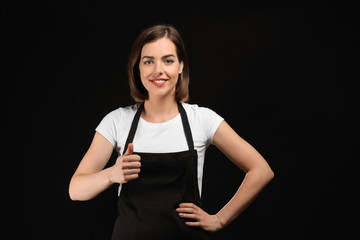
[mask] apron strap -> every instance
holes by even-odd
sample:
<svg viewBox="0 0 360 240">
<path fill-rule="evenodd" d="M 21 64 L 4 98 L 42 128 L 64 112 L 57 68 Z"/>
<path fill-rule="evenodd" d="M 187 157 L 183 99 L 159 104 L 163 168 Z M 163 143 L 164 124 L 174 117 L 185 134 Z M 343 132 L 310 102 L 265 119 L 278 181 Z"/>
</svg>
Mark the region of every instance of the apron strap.
<svg viewBox="0 0 360 240">
<path fill-rule="evenodd" d="M 181 117 L 184 130 L 187 141 L 187 142 L 189 149 L 189 150 L 193 151 L 194 149 L 194 144 L 191 130 L 188 119 L 187 115 L 185 110 L 180 102 L 178 102 L 178 107 Z"/>
<path fill-rule="evenodd" d="M 127 139 L 125 144 L 123 154 L 121 155 L 124 155 L 128 147 L 129 143 L 131 143 L 133 141 L 136 131 L 137 127 L 140 117 L 141 114 L 144 108 L 144 103 L 141 103 L 136 113 L 132 122 L 132 123 Z"/>
<path fill-rule="evenodd" d="M 194 145 L 191 131 L 189 123 L 186 112 L 181 103 L 179 101 L 178 104 L 178 109 L 180 113 L 184 130 L 188 146 L 190 151 L 194 150 Z M 124 155 L 126 151 L 129 144 L 133 141 L 136 131 L 139 120 L 142 112 L 144 108 L 144 103 L 141 103 L 134 117 L 124 148 L 123 155 Z"/>
</svg>

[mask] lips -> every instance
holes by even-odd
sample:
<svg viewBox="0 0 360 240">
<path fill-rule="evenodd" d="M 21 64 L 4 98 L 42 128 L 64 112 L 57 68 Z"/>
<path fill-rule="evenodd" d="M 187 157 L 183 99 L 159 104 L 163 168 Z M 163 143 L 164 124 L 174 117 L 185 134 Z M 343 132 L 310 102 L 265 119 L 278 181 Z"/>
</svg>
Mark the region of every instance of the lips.
<svg viewBox="0 0 360 240">
<path fill-rule="evenodd" d="M 159 87 L 163 86 L 168 80 L 169 79 L 161 78 L 157 78 L 155 79 L 151 79 L 150 82 L 151 82 L 155 85 Z"/>
</svg>

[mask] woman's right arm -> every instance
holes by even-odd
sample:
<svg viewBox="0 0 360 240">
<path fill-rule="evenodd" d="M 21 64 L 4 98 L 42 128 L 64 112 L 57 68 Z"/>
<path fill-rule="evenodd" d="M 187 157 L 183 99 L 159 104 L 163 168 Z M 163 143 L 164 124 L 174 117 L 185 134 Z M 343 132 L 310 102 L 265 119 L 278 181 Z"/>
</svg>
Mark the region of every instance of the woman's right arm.
<svg viewBox="0 0 360 240">
<path fill-rule="evenodd" d="M 126 182 L 137 178 L 140 171 L 140 156 L 131 154 L 133 153 L 133 145 L 130 143 L 126 152 L 123 156 L 119 156 L 114 165 L 108 168 L 104 169 L 111 156 L 113 149 L 113 147 L 109 141 L 104 137 L 100 133 L 96 132 L 90 147 L 80 163 L 70 182 L 69 189 L 69 195 L 72 200 L 90 200 L 109 187 L 114 183 L 126 183 Z"/>
</svg>

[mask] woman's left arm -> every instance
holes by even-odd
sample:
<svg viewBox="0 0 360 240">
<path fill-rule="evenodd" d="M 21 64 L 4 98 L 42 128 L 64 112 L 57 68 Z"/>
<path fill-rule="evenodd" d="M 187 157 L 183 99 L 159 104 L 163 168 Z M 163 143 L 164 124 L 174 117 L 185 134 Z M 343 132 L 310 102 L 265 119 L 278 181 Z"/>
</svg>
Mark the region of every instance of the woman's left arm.
<svg viewBox="0 0 360 240">
<path fill-rule="evenodd" d="M 256 149 L 239 136 L 225 121 L 223 121 L 216 132 L 213 139 L 214 144 L 236 165 L 246 173 L 244 180 L 232 199 L 217 213 L 223 224 L 227 225 L 243 212 L 250 204 L 267 184 L 271 181 L 274 176 L 274 174 L 267 162 L 256 150 Z"/>
<path fill-rule="evenodd" d="M 213 138 L 213 143 L 235 164 L 246 173 L 244 180 L 231 200 L 215 215 L 209 215 L 201 209 L 193 204 L 189 203 L 182 203 L 177 210 L 181 217 L 194 219 L 198 221 L 186 223 L 190 226 L 198 226 L 208 231 L 216 231 L 228 224 L 241 214 L 245 210 L 261 191 L 271 180 L 274 176 L 274 174 L 267 162 L 252 146 L 243 139 L 224 121 L 222 121 Z"/>
</svg>

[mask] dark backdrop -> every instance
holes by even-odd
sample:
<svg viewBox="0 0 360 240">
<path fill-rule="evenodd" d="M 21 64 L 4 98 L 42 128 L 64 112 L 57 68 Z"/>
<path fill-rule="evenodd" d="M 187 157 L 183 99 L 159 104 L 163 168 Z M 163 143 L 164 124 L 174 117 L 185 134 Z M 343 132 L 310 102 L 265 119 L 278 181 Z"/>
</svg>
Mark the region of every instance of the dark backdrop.
<svg viewBox="0 0 360 240">
<path fill-rule="evenodd" d="M 195 4 L 159 2 L 109 4 L 104 2 L 91 3 L 83 1 L 48 1 L 40 4 L 29 0 L 5 5 L 2 11 L 2 56 L 5 61 L 2 82 L 3 109 L 5 150 L 2 160 L 3 185 L 7 226 L 2 234 L 9 233 L 14 240 L 23 234 L 30 239 L 109 239 L 116 214 L 116 185 L 89 202 L 72 202 L 68 195 L 68 185 L 72 175 L 91 142 L 95 128 L 107 113 L 121 106 L 126 106 L 133 103 L 129 95 L 126 73 L 127 58 L 134 39 L 143 28 L 158 23 L 169 23 L 175 25 L 183 35 L 190 60 L 190 103 L 211 108 L 226 119 L 233 128 L 265 157 L 275 172 L 275 178 L 248 209 L 226 229 L 211 235 L 211 239 L 259 239 L 263 237 L 294 239 L 331 236 L 343 239 L 358 234 L 354 228 L 358 226 L 359 200 L 355 148 L 355 115 L 358 109 L 355 99 L 356 89 L 355 81 L 358 77 L 355 47 L 355 7 L 344 2 L 336 5 L 325 1 L 313 1 L 309 4 L 286 1 L 248 1 L 219 5 L 218 1 L 199 6 Z M 205 166 L 203 194 L 204 209 L 215 214 L 232 196 L 245 175 L 211 145 L 207 154 Z M 115 153 L 109 164 L 114 164 Z"/>
</svg>

